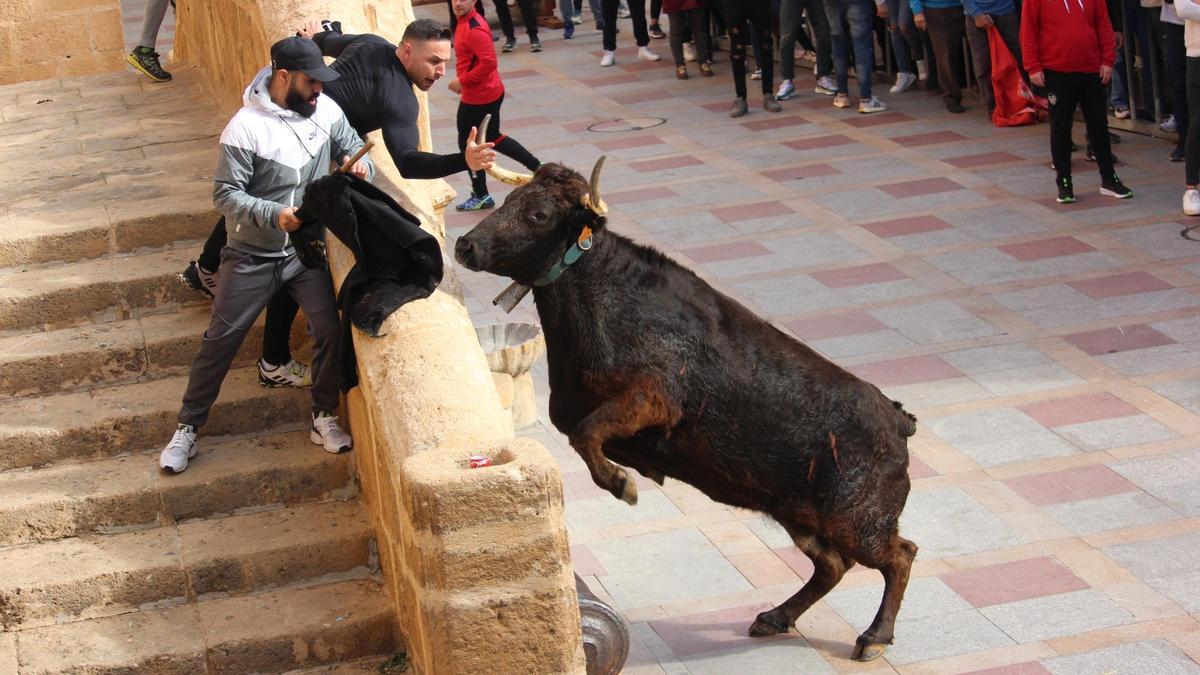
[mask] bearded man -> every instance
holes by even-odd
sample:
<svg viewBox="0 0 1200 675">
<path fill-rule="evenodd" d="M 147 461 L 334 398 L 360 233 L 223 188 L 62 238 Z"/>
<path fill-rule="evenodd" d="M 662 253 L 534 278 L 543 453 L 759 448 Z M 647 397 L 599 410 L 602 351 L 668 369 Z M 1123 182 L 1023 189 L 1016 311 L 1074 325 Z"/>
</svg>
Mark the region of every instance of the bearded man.
<svg viewBox="0 0 1200 675">
<path fill-rule="evenodd" d="M 198 451 L 196 432 L 205 422 L 224 379 L 246 335 L 272 296 L 282 289 L 304 309 L 314 336 L 311 441 L 332 453 L 344 452 L 352 448 L 352 438 L 340 429 L 335 415 L 339 390 L 334 358 L 339 334 L 339 321 L 329 272 L 304 268 L 288 237 L 301 223 L 295 214 L 308 184 L 329 173 L 332 160 L 346 161 L 364 145 L 337 104 L 321 94 L 325 84 L 340 76 L 326 65 L 315 43 L 296 36 L 276 42 L 271 49 L 272 64 L 258 73 L 244 92 L 244 106 L 228 123 L 221 135 L 218 163 L 214 176 L 214 204 L 225 220 L 228 243 L 221 249 L 222 271 L 215 285 L 211 320 L 193 362 L 175 433 L 160 455 L 159 466 L 169 473 L 181 473 Z M 374 172 L 369 160 L 361 160 L 350 171 L 364 179 Z"/>
</svg>

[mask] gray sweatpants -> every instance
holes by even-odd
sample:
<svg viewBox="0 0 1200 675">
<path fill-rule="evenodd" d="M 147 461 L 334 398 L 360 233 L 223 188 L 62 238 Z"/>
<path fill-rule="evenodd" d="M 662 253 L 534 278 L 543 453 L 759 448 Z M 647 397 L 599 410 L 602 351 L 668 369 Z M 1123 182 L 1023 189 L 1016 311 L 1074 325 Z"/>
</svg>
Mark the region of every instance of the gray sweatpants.
<svg viewBox="0 0 1200 675">
<path fill-rule="evenodd" d="M 221 263 L 210 322 L 193 362 L 178 421 L 198 428 L 205 423 L 225 377 L 250 328 L 278 289 L 285 288 L 303 309 L 312 329 L 315 343 L 312 368 L 313 376 L 312 396 L 314 409 L 333 411 L 338 405 L 339 384 L 334 360 L 339 334 L 339 322 L 331 280 L 328 271 L 306 269 L 295 255 L 278 258 L 254 256 L 225 246 L 221 253 Z"/>
<path fill-rule="evenodd" d="M 154 48 L 156 43 L 158 33 L 165 16 L 169 0 L 147 0 L 144 15 L 142 31 L 138 45 L 143 47 Z"/>
</svg>

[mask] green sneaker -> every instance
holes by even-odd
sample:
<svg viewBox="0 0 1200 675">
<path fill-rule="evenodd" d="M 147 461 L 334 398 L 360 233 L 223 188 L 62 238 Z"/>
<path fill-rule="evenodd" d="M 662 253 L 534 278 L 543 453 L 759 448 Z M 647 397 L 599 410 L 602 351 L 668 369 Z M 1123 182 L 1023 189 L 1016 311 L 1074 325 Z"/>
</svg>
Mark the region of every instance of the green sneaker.
<svg viewBox="0 0 1200 675">
<path fill-rule="evenodd" d="M 172 79 L 171 74 L 163 69 L 159 61 L 159 54 L 151 48 L 138 46 L 126 56 L 126 61 L 137 70 L 156 82 L 166 82 Z"/>
<path fill-rule="evenodd" d="M 1056 178 L 1057 192 L 1056 202 L 1062 204 L 1070 204 L 1076 201 L 1073 189 L 1072 181 L 1070 177 Z"/>
<path fill-rule="evenodd" d="M 490 194 L 480 197 L 473 195 L 464 202 L 459 204 L 455 207 L 457 211 L 474 211 L 492 209 L 495 205 L 493 199 Z"/>
</svg>

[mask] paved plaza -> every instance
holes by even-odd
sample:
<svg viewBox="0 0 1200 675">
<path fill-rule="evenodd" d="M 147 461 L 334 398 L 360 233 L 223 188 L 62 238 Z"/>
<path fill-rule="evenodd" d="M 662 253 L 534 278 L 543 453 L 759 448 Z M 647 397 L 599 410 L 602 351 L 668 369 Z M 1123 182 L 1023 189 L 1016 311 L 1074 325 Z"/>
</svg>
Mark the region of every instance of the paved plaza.
<svg viewBox="0 0 1200 675">
<path fill-rule="evenodd" d="M 523 36 L 516 52 L 499 56 L 508 91 L 502 127 L 545 161 L 562 161 L 586 173 L 600 154 L 608 154 L 601 189 L 611 209 L 609 228 L 662 250 L 773 323 L 906 404 L 921 420 L 911 444 L 913 485 L 901 531 L 921 547 L 891 650 L 879 661 L 861 665 L 848 659 L 856 636 L 871 621 L 883 588 L 878 572 L 857 568 L 799 621 L 799 632 L 754 641 L 744 634 L 756 613 L 788 598 L 809 576 L 812 568 L 779 528 L 762 516 L 716 504 L 684 483 L 639 481 L 640 503 L 632 508 L 594 487 L 583 463 L 547 421 L 544 363 L 537 368 L 542 423 L 530 431 L 561 463 L 575 570 L 592 589 L 628 617 L 633 640 L 626 673 L 940 672 L 1039 673 L 1200 673 L 1200 243 L 1181 238 L 1182 165 L 1167 163 L 1170 144 L 1126 133 L 1116 149 L 1120 175 L 1137 195 L 1125 203 L 1099 196 L 1095 166 L 1075 155 L 1076 205 L 1055 205 L 1046 126 L 994 129 L 970 100 L 968 114 L 951 116 L 934 93 L 892 95 L 878 85 L 889 112 L 864 117 L 813 94 L 810 72 L 799 77 L 800 96 L 775 115 L 762 112 L 755 94 L 745 119 L 727 118 L 732 92 L 727 54 L 718 53 L 717 77 L 676 81 L 665 41 L 653 41 L 664 62 L 636 62 L 626 21 L 616 67 L 601 69 L 599 37 L 589 20 L 570 43 L 544 32 L 545 52 L 531 55 Z M 529 298 L 508 317 L 489 304 L 508 280 L 459 270 L 475 323 L 537 320 Z M 431 94 L 436 150 L 453 147 L 456 100 L 441 84 Z M 483 217 L 450 212 L 446 223 L 451 241 Z M 464 198 L 470 187 L 461 175 L 450 180 Z M 623 118 L 641 130 L 615 132 Z"/>
</svg>

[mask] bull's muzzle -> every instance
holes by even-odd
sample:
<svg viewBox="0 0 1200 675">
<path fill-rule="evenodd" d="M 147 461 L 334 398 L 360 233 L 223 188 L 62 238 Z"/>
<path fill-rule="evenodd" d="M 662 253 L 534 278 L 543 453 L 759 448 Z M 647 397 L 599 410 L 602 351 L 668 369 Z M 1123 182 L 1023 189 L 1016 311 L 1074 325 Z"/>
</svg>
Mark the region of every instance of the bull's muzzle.
<svg viewBox="0 0 1200 675">
<path fill-rule="evenodd" d="M 475 246 L 468 233 L 458 238 L 455 247 L 455 257 L 458 262 L 468 269 L 475 271 L 479 271 L 478 257 Z"/>
</svg>

